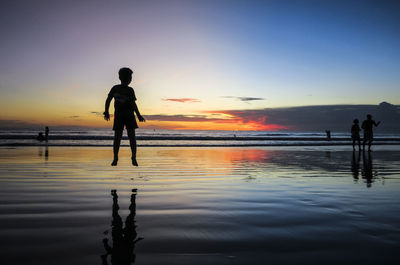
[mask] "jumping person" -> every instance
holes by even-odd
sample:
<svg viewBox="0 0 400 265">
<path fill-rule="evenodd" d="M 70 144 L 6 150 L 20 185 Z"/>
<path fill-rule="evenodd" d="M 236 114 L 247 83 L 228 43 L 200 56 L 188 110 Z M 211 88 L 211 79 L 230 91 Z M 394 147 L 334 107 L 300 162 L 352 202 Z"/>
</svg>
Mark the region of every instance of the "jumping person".
<svg viewBox="0 0 400 265">
<path fill-rule="evenodd" d="M 365 150 L 365 145 L 368 140 L 368 151 L 371 151 L 371 147 L 373 139 L 373 126 L 377 127 L 380 123 L 381 122 L 376 123 L 373 119 L 372 121 L 372 117 L 369 113 L 367 116 L 367 119 L 363 121 L 362 126 L 361 126 L 364 131 L 363 148 L 364 152 Z"/>
<path fill-rule="evenodd" d="M 118 157 L 120 142 L 122 138 L 124 126 L 126 127 L 130 143 L 132 155 L 131 159 L 134 166 L 138 166 L 136 159 L 136 144 L 135 129 L 138 128 L 134 113 L 136 114 L 140 122 L 145 122 L 145 119 L 141 115 L 136 104 L 136 97 L 133 88 L 128 86 L 131 83 L 133 71 L 128 68 L 121 68 L 118 73 L 121 84 L 113 86 L 109 93 L 105 103 L 104 119 L 110 121 L 109 106 L 114 97 L 114 122 L 113 129 L 115 133 L 113 147 L 114 158 L 111 165 L 116 166 L 118 162 Z"/>
</svg>

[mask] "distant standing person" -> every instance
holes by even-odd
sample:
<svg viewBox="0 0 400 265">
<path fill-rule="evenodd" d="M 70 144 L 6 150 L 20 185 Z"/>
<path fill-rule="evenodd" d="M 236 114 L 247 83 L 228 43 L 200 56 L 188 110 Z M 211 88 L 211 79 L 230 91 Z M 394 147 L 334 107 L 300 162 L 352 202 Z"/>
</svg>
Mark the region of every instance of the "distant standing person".
<svg viewBox="0 0 400 265">
<path fill-rule="evenodd" d="M 355 150 L 355 144 L 357 140 L 358 142 L 359 150 L 361 150 L 360 137 L 360 132 L 361 130 L 359 126 L 359 121 L 358 119 L 354 119 L 353 124 L 351 128 L 351 136 L 352 140 L 353 150 Z"/>
<path fill-rule="evenodd" d="M 368 151 L 371 151 L 371 147 L 373 139 L 373 126 L 377 127 L 380 123 L 381 122 L 376 123 L 373 119 L 372 121 L 372 117 L 369 113 L 367 116 L 367 119 L 363 121 L 362 126 L 361 126 L 364 131 L 363 148 L 364 151 L 365 149 L 365 145 L 368 140 Z"/>
<path fill-rule="evenodd" d="M 116 166 L 118 162 L 118 155 L 124 127 L 126 127 L 128 134 L 132 155 L 131 159 L 134 166 L 138 166 L 136 158 L 136 144 L 135 129 L 138 128 L 134 113 L 136 114 L 140 122 L 144 122 L 145 120 L 141 115 L 136 104 L 136 97 L 133 88 L 128 86 L 131 83 L 133 71 L 129 68 L 121 68 L 118 73 L 121 84 L 113 86 L 106 99 L 105 106 L 104 119 L 110 121 L 109 106 L 114 97 L 114 122 L 113 129 L 115 133 L 113 147 L 114 158 L 111 165 Z"/>
<path fill-rule="evenodd" d="M 47 143 L 48 140 L 49 132 L 49 128 L 47 125 L 45 128 L 45 140 Z"/>
<path fill-rule="evenodd" d="M 329 130 L 327 130 L 325 131 L 327 136 L 327 140 L 331 140 L 331 131 Z"/>
</svg>

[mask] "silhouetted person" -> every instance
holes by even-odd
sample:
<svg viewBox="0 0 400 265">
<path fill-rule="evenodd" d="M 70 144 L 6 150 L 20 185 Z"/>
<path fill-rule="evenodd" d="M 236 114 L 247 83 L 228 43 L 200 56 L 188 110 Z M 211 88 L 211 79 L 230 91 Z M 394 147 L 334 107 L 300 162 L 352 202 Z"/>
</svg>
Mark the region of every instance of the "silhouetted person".
<svg viewBox="0 0 400 265">
<path fill-rule="evenodd" d="M 363 121 L 362 126 L 361 126 L 364 131 L 363 148 L 364 151 L 366 142 L 368 142 L 368 151 L 371 151 L 371 147 L 373 139 L 373 126 L 377 127 L 380 123 L 381 122 L 376 123 L 373 119 L 372 121 L 372 117 L 369 113 L 367 116 L 367 119 Z"/>
<path fill-rule="evenodd" d="M 48 141 L 49 132 L 49 128 L 47 125 L 45 128 L 45 141 Z"/>
<path fill-rule="evenodd" d="M 327 130 L 325 131 L 327 136 L 327 140 L 331 140 L 331 131 L 329 130 Z"/>
<path fill-rule="evenodd" d="M 352 159 L 351 168 L 353 175 L 354 180 L 357 181 L 359 179 L 359 175 L 360 161 L 361 152 L 358 152 L 358 154 L 356 158 L 356 154 L 355 150 L 353 150 Z"/>
<path fill-rule="evenodd" d="M 355 150 L 355 144 L 357 140 L 358 142 L 359 150 L 361 150 L 360 137 L 360 132 L 361 130 L 359 126 L 359 121 L 358 119 L 354 119 L 353 124 L 351 128 L 351 136 L 352 140 L 353 150 Z"/>
<path fill-rule="evenodd" d="M 123 228 L 123 223 L 121 218 L 118 212 L 119 208 L 117 191 L 112 189 L 111 194 L 113 196 L 112 217 L 112 238 L 113 244 L 111 247 L 108 242 L 108 238 L 103 238 L 103 244 L 106 252 L 107 253 L 101 256 L 103 265 L 109 265 L 107 258 L 109 254 L 111 257 L 111 265 L 129 265 L 135 262 L 136 255 L 134 254 L 135 244 L 144 238 L 137 238 L 136 226 L 135 222 L 136 208 L 136 194 L 137 190 L 133 188 L 131 198 L 131 203 L 129 207 L 130 213 L 126 219 L 125 224 L 125 228 Z"/>
<path fill-rule="evenodd" d="M 114 98 L 114 122 L 113 129 L 115 133 L 113 146 L 114 158 L 111 165 L 116 166 L 118 162 L 118 154 L 124 127 L 125 126 L 127 130 L 132 154 L 132 165 L 138 166 L 136 159 L 136 144 L 135 129 L 138 128 L 134 113 L 137 115 L 140 122 L 144 122 L 145 120 L 141 115 L 136 104 L 136 97 L 133 88 L 128 86 L 132 80 L 132 70 L 128 68 L 121 68 L 118 73 L 121 84 L 113 86 L 109 93 L 105 103 L 104 120 L 110 120 L 109 107 L 112 99 Z"/>
<path fill-rule="evenodd" d="M 363 152 L 363 177 L 365 178 L 367 187 L 370 188 L 373 181 L 373 170 L 371 153 L 369 151 L 367 157 L 366 156 L 365 152 Z"/>
<path fill-rule="evenodd" d="M 41 142 L 45 140 L 45 137 L 44 137 L 42 132 L 39 132 L 38 137 L 37 135 L 36 139 Z"/>
</svg>

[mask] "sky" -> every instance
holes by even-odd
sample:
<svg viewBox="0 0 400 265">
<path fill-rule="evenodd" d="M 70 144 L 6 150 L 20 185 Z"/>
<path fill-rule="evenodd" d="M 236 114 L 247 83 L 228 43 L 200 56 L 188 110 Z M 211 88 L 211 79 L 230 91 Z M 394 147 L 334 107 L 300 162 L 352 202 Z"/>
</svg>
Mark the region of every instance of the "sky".
<svg viewBox="0 0 400 265">
<path fill-rule="evenodd" d="M 297 118 L 287 114 L 288 110 L 305 111 L 303 117 L 312 121 L 322 110 L 311 106 L 321 106 L 327 110 L 333 110 L 337 106 L 359 106 L 357 114 L 362 115 L 366 105 L 374 105 L 376 109 L 384 101 L 400 106 L 400 3 L 396 1 L 284 1 L 190 1 L 89 1 L 41 1 L 4 1 L 0 2 L 0 89 L 0 127 L 49 126 L 112 127 L 112 123 L 103 120 L 101 114 L 104 110 L 104 101 L 111 87 L 119 82 L 117 73 L 120 67 L 130 67 L 134 72 L 132 86 L 135 90 L 138 106 L 147 121 L 141 128 L 239 130 L 304 130 Z M 399 121 L 398 108 L 393 109 L 392 121 Z M 308 129 L 319 130 L 321 126 L 311 124 Z M 335 116 L 342 114 L 328 113 Z"/>
</svg>

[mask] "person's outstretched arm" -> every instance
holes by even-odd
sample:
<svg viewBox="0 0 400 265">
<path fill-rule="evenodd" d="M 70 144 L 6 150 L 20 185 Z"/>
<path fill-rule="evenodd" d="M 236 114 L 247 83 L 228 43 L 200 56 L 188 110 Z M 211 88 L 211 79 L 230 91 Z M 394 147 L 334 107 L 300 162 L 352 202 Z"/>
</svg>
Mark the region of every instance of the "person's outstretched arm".
<svg viewBox="0 0 400 265">
<path fill-rule="evenodd" d="M 143 116 L 141 115 L 137 106 L 136 102 L 133 102 L 134 111 L 136 114 L 140 122 L 145 122 L 145 120 Z"/>
<path fill-rule="evenodd" d="M 110 120 L 109 109 L 110 104 L 113 97 L 109 94 L 106 100 L 105 105 L 105 112 L 102 114 L 104 114 L 104 118 L 107 122 L 108 121 Z"/>
<path fill-rule="evenodd" d="M 381 122 L 380 121 L 376 123 L 375 122 L 374 120 L 374 125 L 377 127 Z"/>
</svg>

